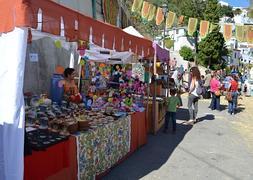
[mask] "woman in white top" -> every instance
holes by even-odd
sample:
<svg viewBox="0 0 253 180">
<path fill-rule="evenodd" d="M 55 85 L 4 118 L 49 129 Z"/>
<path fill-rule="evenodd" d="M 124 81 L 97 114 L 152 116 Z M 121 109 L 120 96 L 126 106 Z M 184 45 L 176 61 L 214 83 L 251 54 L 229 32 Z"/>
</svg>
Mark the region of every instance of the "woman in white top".
<svg viewBox="0 0 253 180">
<path fill-rule="evenodd" d="M 201 81 L 201 77 L 199 69 L 196 67 L 192 67 L 190 71 L 190 75 L 191 77 L 189 90 L 188 103 L 188 108 L 190 117 L 188 122 L 185 123 L 190 124 L 194 124 L 196 121 L 198 110 L 198 105 L 199 95 L 197 91 L 197 89 L 200 85 Z"/>
</svg>

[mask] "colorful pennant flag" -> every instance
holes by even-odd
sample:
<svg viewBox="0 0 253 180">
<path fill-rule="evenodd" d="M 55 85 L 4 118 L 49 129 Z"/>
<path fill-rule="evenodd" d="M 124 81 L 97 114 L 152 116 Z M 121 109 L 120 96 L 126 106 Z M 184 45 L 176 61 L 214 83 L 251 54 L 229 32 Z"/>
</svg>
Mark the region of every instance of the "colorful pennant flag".
<svg viewBox="0 0 253 180">
<path fill-rule="evenodd" d="M 171 28 L 173 26 L 176 16 L 177 15 L 173 12 L 169 11 L 167 18 L 166 23 L 167 28 Z"/>
<path fill-rule="evenodd" d="M 200 36 L 201 38 L 205 38 L 207 35 L 209 31 L 209 21 L 203 21 L 203 19 L 200 23 Z"/>
<path fill-rule="evenodd" d="M 156 17 L 156 25 L 160 25 L 163 21 L 164 20 L 164 16 L 163 13 L 162 8 L 158 7 Z"/>
<path fill-rule="evenodd" d="M 150 4 L 149 9 L 148 21 L 152 21 L 154 19 L 156 11 L 156 6 L 155 6 L 152 4 Z"/>
<path fill-rule="evenodd" d="M 132 12 L 136 12 L 136 13 L 140 12 L 142 7 L 143 1 L 144 0 L 134 0 L 132 7 L 131 11 L 132 9 Z"/>
<path fill-rule="evenodd" d="M 249 28 L 247 34 L 247 41 L 249 44 L 253 44 L 253 26 L 249 26 Z"/>
<path fill-rule="evenodd" d="M 184 18 L 186 18 L 182 15 L 181 15 L 178 20 L 178 25 L 183 25 L 184 21 Z"/>
<path fill-rule="evenodd" d="M 143 19 L 148 19 L 149 12 L 150 8 L 150 3 L 149 3 L 146 1 L 143 2 L 143 3 L 141 15 Z"/>
<path fill-rule="evenodd" d="M 225 24 L 224 27 L 223 35 L 225 40 L 226 41 L 230 40 L 232 37 L 232 26 L 233 28 L 232 24 Z"/>
<path fill-rule="evenodd" d="M 188 27 L 188 34 L 189 36 L 193 36 L 194 32 L 196 31 L 198 20 L 197 18 L 189 18 Z"/>
<path fill-rule="evenodd" d="M 244 26 L 242 25 L 236 25 L 236 38 L 239 42 L 243 42 L 245 38 L 244 32 L 245 30 L 244 31 Z"/>
</svg>

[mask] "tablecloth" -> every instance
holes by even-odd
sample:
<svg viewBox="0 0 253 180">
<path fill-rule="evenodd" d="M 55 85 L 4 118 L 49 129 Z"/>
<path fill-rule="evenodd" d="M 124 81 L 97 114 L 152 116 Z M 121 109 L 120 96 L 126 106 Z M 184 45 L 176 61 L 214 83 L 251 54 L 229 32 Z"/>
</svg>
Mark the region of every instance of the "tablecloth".
<svg viewBox="0 0 253 180">
<path fill-rule="evenodd" d="M 24 173 L 24 179 L 27 180 L 77 180 L 77 168 L 76 145 L 76 138 L 72 136 L 69 139 L 53 146 L 48 148 L 44 151 L 33 151 L 32 155 L 26 156 L 24 162 L 25 166 Z"/>
<path fill-rule="evenodd" d="M 79 179 L 91 180 L 95 179 L 96 175 L 101 174 L 109 169 L 130 152 L 131 132 L 131 116 L 126 116 L 108 124 L 99 127 L 93 130 L 90 130 L 86 132 L 82 132 L 76 136 L 77 138 L 77 152 L 78 166 L 79 164 L 78 171 Z"/>
</svg>

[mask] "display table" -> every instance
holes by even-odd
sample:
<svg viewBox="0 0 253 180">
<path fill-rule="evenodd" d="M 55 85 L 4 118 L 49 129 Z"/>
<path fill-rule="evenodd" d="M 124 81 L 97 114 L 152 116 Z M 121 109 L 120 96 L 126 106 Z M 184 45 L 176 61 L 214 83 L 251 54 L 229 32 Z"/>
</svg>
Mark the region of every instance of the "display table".
<svg viewBox="0 0 253 180">
<path fill-rule="evenodd" d="M 69 139 L 53 146 L 48 148 L 44 151 L 33 151 L 31 155 L 26 156 L 24 162 L 24 179 L 27 180 L 60 180 L 58 179 L 65 180 L 77 180 L 77 169 L 76 146 L 76 138 L 71 136 Z"/>
<path fill-rule="evenodd" d="M 147 126 L 146 117 L 146 113 L 145 111 L 143 112 L 135 112 L 135 113 L 131 115 L 131 145 L 130 152 L 132 153 L 140 147 L 147 143 Z"/>
<path fill-rule="evenodd" d="M 86 132 L 81 132 L 76 136 L 77 140 L 77 152 L 78 166 L 79 164 L 78 170 L 78 174 L 79 178 L 87 180 L 91 179 L 95 179 L 96 175 L 99 175 L 105 172 L 113 166 L 120 160 L 126 156 L 130 152 L 131 126 L 131 116 L 127 116 L 119 119 L 115 121 L 104 125 L 97 128 L 93 130 L 90 130 Z"/>
</svg>

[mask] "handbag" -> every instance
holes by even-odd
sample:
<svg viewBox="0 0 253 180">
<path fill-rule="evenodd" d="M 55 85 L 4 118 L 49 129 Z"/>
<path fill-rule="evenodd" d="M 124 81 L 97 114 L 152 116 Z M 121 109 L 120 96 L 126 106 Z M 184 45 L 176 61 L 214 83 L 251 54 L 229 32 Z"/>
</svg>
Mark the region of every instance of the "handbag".
<svg viewBox="0 0 253 180">
<path fill-rule="evenodd" d="M 230 102 L 231 100 L 232 102 L 232 92 L 227 92 L 226 96 L 225 97 L 226 100 Z"/>
<path fill-rule="evenodd" d="M 218 90 L 216 91 L 215 92 L 216 97 L 217 96 L 221 96 L 221 92 L 222 91 Z"/>
</svg>

